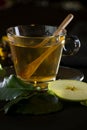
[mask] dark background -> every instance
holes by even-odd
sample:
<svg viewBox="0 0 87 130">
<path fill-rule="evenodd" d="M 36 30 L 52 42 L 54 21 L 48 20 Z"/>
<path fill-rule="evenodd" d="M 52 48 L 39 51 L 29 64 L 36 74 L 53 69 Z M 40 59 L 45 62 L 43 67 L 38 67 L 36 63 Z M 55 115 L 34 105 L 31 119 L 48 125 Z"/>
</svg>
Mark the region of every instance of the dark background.
<svg viewBox="0 0 87 130">
<path fill-rule="evenodd" d="M 87 26 L 87 7 L 86 0 L 10 0 L 11 1 L 11 5 L 9 6 L 5 6 L 6 3 L 2 2 L 5 0 L 0 0 L 1 2 L 0 1 L 1 6 L 0 7 L 4 6 L 2 7 L 4 8 L 0 8 L 0 38 L 4 35 L 6 35 L 6 31 L 8 27 L 14 26 L 22 24 L 33 24 L 31 23 L 38 24 L 42 24 L 55 25 L 59 26 L 59 25 L 63 20 L 69 13 L 73 13 L 74 14 L 74 18 L 72 22 L 70 23 L 66 29 L 67 29 L 68 35 L 72 35 L 70 34 L 77 35 L 81 42 L 81 47 L 79 51 L 76 55 L 72 56 L 63 57 L 61 63 L 62 65 L 66 66 L 70 66 L 79 68 L 81 66 L 86 67 L 87 65 Z"/>
</svg>

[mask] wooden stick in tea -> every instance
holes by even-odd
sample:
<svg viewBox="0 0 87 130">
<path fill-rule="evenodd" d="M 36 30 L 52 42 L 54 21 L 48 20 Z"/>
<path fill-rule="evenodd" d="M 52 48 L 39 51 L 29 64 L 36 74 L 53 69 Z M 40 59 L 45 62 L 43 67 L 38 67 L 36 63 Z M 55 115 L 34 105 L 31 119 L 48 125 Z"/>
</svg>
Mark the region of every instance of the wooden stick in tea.
<svg viewBox="0 0 87 130">
<path fill-rule="evenodd" d="M 25 70 L 20 73 L 20 75 L 22 78 L 29 79 L 29 76 L 30 78 L 32 74 L 33 76 L 33 74 L 44 60 L 54 51 L 58 48 L 58 45 L 54 45 L 56 46 L 53 46 L 49 48 L 43 53 L 42 54 L 41 56 L 40 56 L 28 65 Z M 59 45 L 61 45 L 60 43 Z"/>
<path fill-rule="evenodd" d="M 21 73 L 21 76 L 25 78 L 27 81 L 27 78 L 31 77 L 32 74 L 33 76 L 33 74 L 38 68 L 43 61 L 54 51 L 55 51 L 56 48 L 57 50 L 58 44 L 57 46 L 53 46 L 48 49 L 40 56 L 27 66 L 25 70 Z M 55 36 L 59 35 L 62 30 L 63 29 L 70 23 L 74 16 L 71 14 L 69 14 L 60 25 L 56 31 L 54 32 L 53 36 Z M 35 46 L 35 48 L 38 47 L 40 47 L 46 44 L 49 40 L 49 38 L 47 38 L 40 43 L 40 44 Z"/>
<path fill-rule="evenodd" d="M 60 34 L 62 30 L 66 28 L 66 27 L 71 21 L 74 17 L 74 15 L 73 14 L 69 14 L 63 21 L 58 28 L 53 34 L 53 36 L 56 36 Z"/>
</svg>

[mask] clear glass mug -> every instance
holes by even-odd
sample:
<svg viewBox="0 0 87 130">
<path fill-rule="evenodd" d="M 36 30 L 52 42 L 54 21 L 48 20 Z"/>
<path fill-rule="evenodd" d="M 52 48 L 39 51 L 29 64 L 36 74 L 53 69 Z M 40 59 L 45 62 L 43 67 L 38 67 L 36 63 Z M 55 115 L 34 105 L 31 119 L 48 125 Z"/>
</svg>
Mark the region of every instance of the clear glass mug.
<svg viewBox="0 0 87 130">
<path fill-rule="evenodd" d="M 73 45 L 71 46 L 75 46 L 73 48 L 69 45 L 67 45 L 71 47 L 67 50 L 65 46 L 67 44 L 66 41 L 67 33 L 65 29 L 61 31 L 61 32 L 57 37 L 53 36 L 53 33 L 56 31 L 57 27 L 45 25 L 35 25 L 31 24 L 33 25 L 21 25 L 13 27 L 8 28 L 7 30 L 7 34 L 11 51 L 13 63 L 15 68 L 16 74 L 20 79 L 28 83 L 33 83 L 36 87 L 39 83 L 40 87 L 44 87 L 44 85 L 43 84 L 48 82 L 51 81 L 56 80 L 56 76 L 57 76 L 63 51 L 67 52 L 66 53 L 65 55 L 70 55 L 75 53 L 79 50 L 80 46 L 80 42 L 78 38 L 74 37 L 70 37 L 70 39 L 73 39 Z"/>
</svg>

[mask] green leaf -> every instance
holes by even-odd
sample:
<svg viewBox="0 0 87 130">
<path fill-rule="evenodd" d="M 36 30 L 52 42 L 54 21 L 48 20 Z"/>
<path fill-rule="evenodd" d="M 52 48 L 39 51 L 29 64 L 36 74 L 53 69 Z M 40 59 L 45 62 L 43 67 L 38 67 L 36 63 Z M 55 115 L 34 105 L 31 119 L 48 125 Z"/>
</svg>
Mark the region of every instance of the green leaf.
<svg viewBox="0 0 87 130">
<path fill-rule="evenodd" d="M 13 88 L 20 89 L 18 88 L 26 90 L 29 89 L 27 90 L 32 90 L 36 88 L 31 84 L 28 84 L 18 78 L 14 75 L 10 75 L 9 77 L 5 77 L 2 83 L 2 87 Z"/>
<path fill-rule="evenodd" d="M 19 96 L 16 98 L 12 100 L 7 103 L 6 102 L 6 106 L 5 104 L 3 108 L 5 112 L 6 114 L 10 108 L 14 105 L 18 103 L 20 101 L 24 99 L 27 99 L 31 97 L 37 93 L 24 93 L 26 94 L 21 94 L 23 95 Z M 1 108 L 1 110 L 2 110 L 2 109 Z"/>
<path fill-rule="evenodd" d="M 19 79 L 14 75 L 10 75 L 9 77 L 5 77 L 2 83 L 0 83 L 0 100 L 6 100 L 6 101 L 14 99 L 23 93 L 25 93 L 25 91 L 28 91 L 35 90 L 35 87 L 31 84 L 27 84 L 23 82 L 23 81 Z"/>
<path fill-rule="evenodd" d="M 5 111 L 5 113 L 21 114 L 31 114 L 36 115 L 45 114 L 58 111 L 62 109 L 63 108 L 63 104 L 59 101 L 58 97 L 55 96 L 50 94 L 47 92 L 42 92 L 38 93 L 39 92 L 31 94 L 30 95 L 30 96 L 23 97 L 19 97 L 14 100 L 13 100 L 8 104 L 4 107 Z"/>
<path fill-rule="evenodd" d="M 42 90 L 38 87 L 34 87 L 32 84 L 28 84 L 24 82 L 18 78 L 14 75 L 10 75 L 9 77 L 5 77 L 3 81 L 3 82 L 0 83 L 0 100 L 2 100 L 6 101 L 6 103 L 3 108 L 0 109 L 5 111 L 5 113 L 8 113 L 12 111 L 12 113 L 16 113 L 25 114 L 33 114 L 37 115 L 40 114 L 44 114 L 60 110 L 62 108 L 62 104 L 55 95 L 50 94 L 48 91 L 40 91 Z"/>
</svg>

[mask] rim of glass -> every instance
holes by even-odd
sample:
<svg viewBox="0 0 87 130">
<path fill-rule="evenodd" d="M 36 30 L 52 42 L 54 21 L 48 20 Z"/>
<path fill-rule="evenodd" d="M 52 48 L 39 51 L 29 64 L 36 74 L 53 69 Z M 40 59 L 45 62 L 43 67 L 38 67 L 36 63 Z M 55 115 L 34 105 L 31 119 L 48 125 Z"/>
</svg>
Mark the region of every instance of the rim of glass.
<svg viewBox="0 0 87 130">
<path fill-rule="evenodd" d="M 12 28 L 23 26 L 22 27 L 32 26 L 30 25 L 19 25 L 17 26 L 13 26 L 8 28 L 6 32 L 7 32 L 7 36 L 21 38 L 38 38 L 36 39 L 41 38 L 42 39 L 47 37 L 48 38 L 57 37 L 58 36 L 65 35 L 66 35 L 67 31 L 66 29 L 62 29 L 61 33 L 58 35 L 57 36 L 51 35 L 49 36 L 50 35 L 46 36 L 47 35 L 43 36 L 27 36 L 21 35 L 17 35 L 13 33 L 12 32 Z M 56 27 L 56 29 L 59 27 L 55 26 L 49 25 L 44 25 L 42 24 L 41 26 Z M 37 25 L 38 25 L 38 24 L 37 23 Z"/>
</svg>

